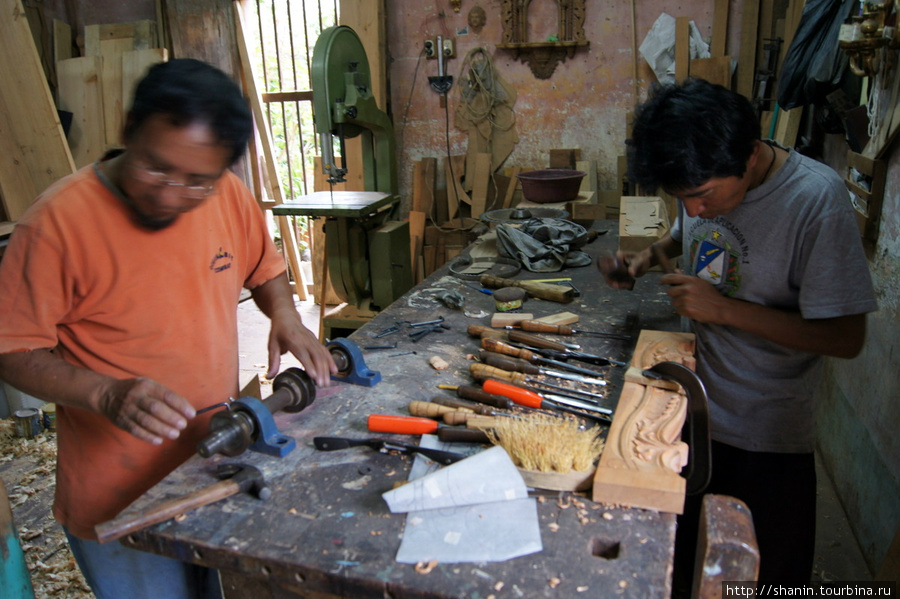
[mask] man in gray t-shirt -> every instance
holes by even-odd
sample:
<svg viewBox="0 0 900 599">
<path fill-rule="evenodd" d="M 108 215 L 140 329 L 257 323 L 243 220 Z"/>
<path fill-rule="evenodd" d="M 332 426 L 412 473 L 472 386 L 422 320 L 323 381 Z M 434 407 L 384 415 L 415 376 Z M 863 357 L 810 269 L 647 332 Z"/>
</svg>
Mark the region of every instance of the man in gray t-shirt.
<svg viewBox="0 0 900 599">
<path fill-rule="evenodd" d="M 667 274 L 662 279 L 678 313 L 689 319 L 697 340 L 697 371 L 709 394 L 713 445 L 713 478 L 706 492 L 733 495 L 746 502 L 753 515 L 761 557 L 760 581 L 808 581 L 811 574 L 815 532 L 814 397 L 824 356 L 855 358 L 865 338 L 865 314 L 877 308 L 866 260 L 845 186 L 838 175 L 826 166 L 769 141 L 761 141 L 759 121 L 749 102 L 738 94 L 703 81 L 691 80 L 683 84 L 658 87 L 637 111 L 628 150 L 629 176 L 647 190 L 663 189 L 679 199 L 679 214 L 669 234 L 654 245 L 669 257 L 682 256 L 683 273 Z M 657 262 L 654 249 L 619 255 L 622 273 L 605 273 L 611 286 L 628 287 Z M 676 560 L 692 562 L 700 498 L 689 498 L 678 532 Z"/>
</svg>

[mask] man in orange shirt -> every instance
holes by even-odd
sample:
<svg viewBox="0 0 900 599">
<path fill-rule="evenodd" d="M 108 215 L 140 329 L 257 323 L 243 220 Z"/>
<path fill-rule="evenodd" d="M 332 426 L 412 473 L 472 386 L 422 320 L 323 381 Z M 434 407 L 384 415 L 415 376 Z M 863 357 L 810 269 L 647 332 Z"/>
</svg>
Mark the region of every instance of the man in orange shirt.
<svg viewBox="0 0 900 599">
<path fill-rule="evenodd" d="M 227 169 L 242 155 L 253 126 L 248 107 L 237 86 L 219 70 L 198 61 L 183 58 L 154 66 L 137 88 L 123 135 L 125 150 L 82 169 L 47 189 L 18 223 L 0 267 L 0 378 L 28 394 L 58 404 L 58 465 L 54 515 L 67 532 L 73 553 L 97 597 L 221 597 L 215 572 L 113 544 L 98 545 L 93 526 L 113 517 L 194 453 L 196 444 L 208 431 L 209 415 L 196 412 L 238 393 L 237 305 L 242 288 L 249 289 L 256 304 L 271 319 L 268 377 L 276 375 L 282 353 L 294 353 L 317 384 L 325 387 L 336 368 L 328 351 L 303 324 L 295 308 L 283 261 L 269 236 L 263 216 L 246 187 Z"/>
</svg>

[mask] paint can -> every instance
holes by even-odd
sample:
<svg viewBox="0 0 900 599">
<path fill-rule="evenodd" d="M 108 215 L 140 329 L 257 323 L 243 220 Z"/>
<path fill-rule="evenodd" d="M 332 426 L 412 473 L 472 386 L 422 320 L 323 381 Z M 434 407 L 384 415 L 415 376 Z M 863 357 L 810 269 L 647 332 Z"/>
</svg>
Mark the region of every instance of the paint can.
<svg viewBox="0 0 900 599">
<path fill-rule="evenodd" d="M 14 412 L 16 426 L 17 436 L 23 438 L 32 439 L 42 431 L 40 414 L 40 410 L 36 408 L 25 408 Z"/>
<path fill-rule="evenodd" d="M 43 418 L 43 426 L 46 431 L 56 431 L 56 407 L 54 403 L 48 403 L 42 406 Z"/>
</svg>

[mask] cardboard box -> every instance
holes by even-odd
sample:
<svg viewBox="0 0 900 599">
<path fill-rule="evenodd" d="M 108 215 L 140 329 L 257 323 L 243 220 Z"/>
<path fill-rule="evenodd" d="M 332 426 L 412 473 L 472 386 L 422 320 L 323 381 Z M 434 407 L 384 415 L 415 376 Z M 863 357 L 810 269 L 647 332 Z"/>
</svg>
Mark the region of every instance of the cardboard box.
<svg viewBox="0 0 900 599">
<path fill-rule="evenodd" d="M 619 232 L 619 249 L 625 251 L 640 251 L 648 247 L 667 233 L 670 227 L 669 217 L 664 200 L 659 197 L 622 196 L 620 207 Z"/>
</svg>

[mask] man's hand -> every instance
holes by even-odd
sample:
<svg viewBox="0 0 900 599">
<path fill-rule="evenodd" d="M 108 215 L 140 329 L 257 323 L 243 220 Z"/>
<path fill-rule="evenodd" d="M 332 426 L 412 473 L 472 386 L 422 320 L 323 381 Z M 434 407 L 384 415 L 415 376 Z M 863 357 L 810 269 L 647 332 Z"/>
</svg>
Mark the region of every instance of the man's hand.
<svg viewBox="0 0 900 599">
<path fill-rule="evenodd" d="M 297 310 L 292 306 L 279 310 L 271 315 L 271 327 L 268 343 L 268 371 L 265 377 L 272 379 L 279 373 L 281 355 L 290 352 L 300 361 L 309 375 L 320 388 L 330 386 L 330 374 L 337 374 L 337 368 L 329 351 L 321 344 L 313 333 L 304 326 Z"/>
<path fill-rule="evenodd" d="M 677 312 L 681 315 L 698 322 L 716 324 L 725 324 L 726 314 L 732 300 L 724 296 L 710 283 L 697 277 L 678 273 L 679 274 L 666 274 L 660 280 L 660 284 L 669 285 L 667 292 L 670 297 Z"/>
<path fill-rule="evenodd" d="M 98 410 L 117 426 L 139 438 L 155 445 L 159 445 L 166 439 L 176 439 L 195 415 L 195 410 L 186 399 L 152 380 L 145 378 L 115 380 L 103 389 L 98 400 Z"/>
<path fill-rule="evenodd" d="M 614 255 L 608 254 L 598 258 L 597 265 L 608 285 L 616 289 L 633 289 L 636 278 L 643 276 L 651 266 L 649 252 L 645 251 L 639 252 L 627 252 L 619 250 Z"/>
</svg>

